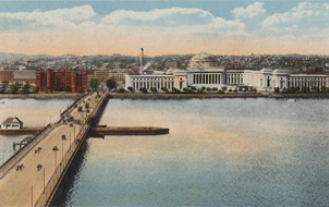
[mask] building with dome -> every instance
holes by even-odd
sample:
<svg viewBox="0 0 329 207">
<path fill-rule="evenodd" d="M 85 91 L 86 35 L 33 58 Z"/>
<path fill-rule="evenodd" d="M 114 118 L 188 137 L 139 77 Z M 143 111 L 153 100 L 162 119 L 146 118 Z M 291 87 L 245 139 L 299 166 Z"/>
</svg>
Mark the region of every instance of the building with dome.
<svg viewBox="0 0 329 207">
<path fill-rule="evenodd" d="M 206 53 L 199 53 L 192 57 L 189 64 L 189 68 L 196 69 L 214 68 L 218 67 L 217 66 L 217 61 L 212 57 Z"/>
<path fill-rule="evenodd" d="M 320 74 L 292 74 L 289 70 L 283 69 L 278 69 L 274 70 L 269 68 L 264 68 L 260 70 L 254 70 L 239 68 L 240 69 L 217 66 L 217 62 L 216 59 L 205 53 L 199 53 L 192 57 L 189 63 L 187 70 L 175 69 L 171 68 L 165 72 L 159 72 L 157 71 L 152 74 L 141 73 L 136 75 L 126 75 L 126 88 L 132 87 L 136 90 L 143 88 L 149 89 L 154 88 L 158 89 L 165 88 L 171 90 L 174 88 L 181 90 L 186 87 L 194 87 L 199 88 L 203 87 L 218 88 L 224 87 L 234 88 L 240 86 L 254 87 L 259 91 L 271 91 L 275 88 L 284 89 L 293 88 L 313 88 L 315 87 L 319 89 L 325 87 L 329 88 L 329 76 Z"/>
</svg>

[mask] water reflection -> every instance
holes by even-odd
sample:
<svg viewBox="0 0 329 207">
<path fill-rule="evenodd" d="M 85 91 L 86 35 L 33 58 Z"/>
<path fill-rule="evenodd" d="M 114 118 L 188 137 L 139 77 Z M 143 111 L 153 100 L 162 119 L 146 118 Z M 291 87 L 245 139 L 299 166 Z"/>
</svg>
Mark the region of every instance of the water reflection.
<svg viewBox="0 0 329 207">
<path fill-rule="evenodd" d="M 50 205 L 52 207 L 73 206 L 70 202 L 71 197 L 72 197 L 75 192 L 73 191 L 75 183 L 76 183 L 79 178 L 80 174 L 83 169 L 86 159 L 87 153 L 89 149 L 88 141 L 84 141 L 81 147 L 77 153 L 65 175 L 60 185 L 59 186 L 57 191 Z"/>
</svg>

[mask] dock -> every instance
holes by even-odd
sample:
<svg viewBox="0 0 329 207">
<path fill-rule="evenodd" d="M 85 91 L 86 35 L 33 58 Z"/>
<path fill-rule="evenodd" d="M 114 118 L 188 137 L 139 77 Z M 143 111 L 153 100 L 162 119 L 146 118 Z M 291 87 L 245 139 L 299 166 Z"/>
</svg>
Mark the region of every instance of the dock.
<svg viewBox="0 0 329 207">
<path fill-rule="evenodd" d="M 0 129 L 0 135 L 32 135 L 40 133 L 45 127 L 39 126 L 41 127 L 24 127 L 20 129 Z"/>
<path fill-rule="evenodd" d="M 95 136 L 116 135 L 158 135 L 169 134 L 169 128 L 149 127 L 136 126 L 128 127 L 112 127 L 102 126 L 98 126 L 90 129 L 90 136 Z M 0 135 L 29 135 L 36 134 L 42 131 L 42 130 L 47 127 L 25 127 L 21 129 L 0 130 Z"/>
<path fill-rule="evenodd" d="M 92 128 L 91 132 L 91 136 L 93 135 L 97 136 L 114 135 L 158 135 L 169 134 L 169 128 L 149 127 L 141 127 L 135 126 L 137 127 L 96 127 Z"/>
</svg>

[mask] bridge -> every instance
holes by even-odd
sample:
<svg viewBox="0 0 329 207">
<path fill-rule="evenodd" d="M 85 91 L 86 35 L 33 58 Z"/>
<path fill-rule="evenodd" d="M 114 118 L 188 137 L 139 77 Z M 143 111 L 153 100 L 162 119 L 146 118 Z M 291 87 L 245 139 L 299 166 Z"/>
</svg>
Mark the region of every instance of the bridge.
<svg viewBox="0 0 329 207">
<path fill-rule="evenodd" d="M 168 129 L 155 128 L 149 127 L 135 127 L 131 128 L 127 127 L 115 127 L 97 126 L 103 112 L 109 99 L 109 93 L 104 91 L 86 94 L 77 100 L 61 114 L 61 118 L 57 123 L 49 125 L 42 130 L 32 139 L 23 141 L 24 146 L 18 151 L 0 167 L 0 206 L 49 206 L 64 176 L 80 147 L 88 136 L 98 132 L 100 135 L 113 134 L 142 134 L 146 131 L 151 131 L 160 134 L 170 133 Z"/>
</svg>

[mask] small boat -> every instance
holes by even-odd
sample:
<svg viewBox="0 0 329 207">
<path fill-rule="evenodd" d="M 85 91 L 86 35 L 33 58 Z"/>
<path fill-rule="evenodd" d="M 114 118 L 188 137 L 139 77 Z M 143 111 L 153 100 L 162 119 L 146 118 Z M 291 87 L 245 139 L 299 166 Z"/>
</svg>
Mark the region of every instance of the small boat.
<svg viewBox="0 0 329 207">
<path fill-rule="evenodd" d="M 288 99 L 288 102 L 296 102 L 296 99 Z"/>
</svg>

